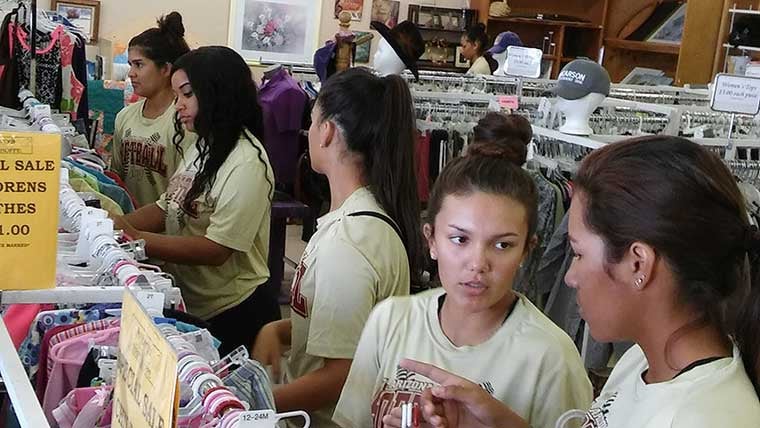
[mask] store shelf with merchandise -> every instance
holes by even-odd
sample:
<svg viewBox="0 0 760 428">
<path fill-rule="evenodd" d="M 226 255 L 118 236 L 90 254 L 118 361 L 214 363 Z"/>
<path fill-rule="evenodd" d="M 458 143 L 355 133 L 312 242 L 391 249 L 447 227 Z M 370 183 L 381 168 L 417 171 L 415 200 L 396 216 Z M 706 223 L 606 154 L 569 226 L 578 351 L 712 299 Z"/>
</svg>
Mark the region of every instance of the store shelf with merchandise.
<svg viewBox="0 0 760 428">
<path fill-rule="evenodd" d="M 557 0 L 537 2 L 529 0 L 512 0 L 508 2 L 511 9 L 509 16 L 500 17 L 488 16 L 488 7 L 485 8 L 489 38 L 494 39 L 500 32 L 511 31 L 519 35 L 525 46 L 541 49 L 544 53 L 544 60 L 552 63 L 550 77 L 556 78 L 562 66 L 578 57 L 585 57 L 596 61 L 600 58 L 606 14 L 609 0 L 598 1 L 594 0 L 581 0 L 572 2 Z"/>
</svg>

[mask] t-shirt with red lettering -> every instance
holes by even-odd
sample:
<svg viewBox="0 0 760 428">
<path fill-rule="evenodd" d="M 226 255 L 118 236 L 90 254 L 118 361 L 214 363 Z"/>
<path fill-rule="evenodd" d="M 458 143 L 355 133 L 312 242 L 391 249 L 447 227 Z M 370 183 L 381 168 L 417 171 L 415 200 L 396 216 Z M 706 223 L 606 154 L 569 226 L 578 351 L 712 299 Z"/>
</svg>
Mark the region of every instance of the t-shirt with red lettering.
<svg viewBox="0 0 760 428">
<path fill-rule="evenodd" d="M 351 369 L 332 419 L 344 428 L 383 427 L 382 418 L 403 403 L 420 403 L 422 391 L 435 385 L 427 378 L 399 367 L 401 359 L 408 358 L 436 365 L 476 383 L 527 421 L 533 428 L 554 428 L 556 420 L 567 410 L 588 407 L 592 400 L 592 388 L 577 350 L 569 337 L 521 294 L 512 312 L 501 327 L 487 341 L 475 346 L 455 346 L 442 331 L 438 315 L 444 290 L 439 288 L 409 297 L 392 297 L 379 304 L 372 313 L 362 334 Z"/>
<path fill-rule="evenodd" d="M 117 114 L 115 125 L 111 169 L 121 177 L 130 193 L 132 193 L 140 206 L 148 205 L 156 201 L 166 190 L 169 180 L 174 173 L 181 158 L 172 142 L 175 132 L 174 120 L 175 112 L 174 104 L 170 105 L 162 115 L 154 119 L 149 119 L 143 116 L 143 110 L 145 103 L 144 99 L 126 107 Z M 182 144 L 183 148 L 195 143 L 195 134 L 186 131 Z"/>
<path fill-rule="evenodd" d="M 352 217 L 352 213 L 370 211 L 386 215 L 368 188 L 364 187 L 353 192 L 340 207 L 318 219 L 317 231 L 309 242 L 299 263 L 291 290 L 291 349 L 285 368 L 285 382 L 291 382 L 323 367 L 325 359 L 352 359 L 365 323 L 375 304 L 390 296 L 408 295 L 410 286 L 409 265 L 404 245 L 397 233 L 384 221 L 368 216 Z M 312 426 L 326 428 L 336 426 L 331 421 L 335 403 L 310 413 Z M 288 427 L 300 426 L 298 420 L 288 421 Z"/>
</svg>

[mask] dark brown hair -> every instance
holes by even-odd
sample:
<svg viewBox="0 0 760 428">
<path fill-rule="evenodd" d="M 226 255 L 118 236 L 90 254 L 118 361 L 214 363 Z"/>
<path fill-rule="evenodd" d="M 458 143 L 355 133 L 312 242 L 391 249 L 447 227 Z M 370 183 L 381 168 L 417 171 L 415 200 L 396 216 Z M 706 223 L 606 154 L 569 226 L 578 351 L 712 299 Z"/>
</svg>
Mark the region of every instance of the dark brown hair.
<svg viewBox="0 0 760 428">
<path fill-rule="evenodd" d="M 508 115 L 497 112 L 490 112 L 480 119 L 477 125 L 474 129 L 474 140 L 473 145 L 485 143 L 502 147 L 504 155 L 516 165 L 521 166 L 526 162 L 527 154 L 527 146 L 531 142 L 533 134 L 530 122 L 523 116 L 512 114 Z"/>
<path fill-rule="evenodd" d="M 679 137 L 653 136 L 614 144 L 594 152 L 585 159 L 575 181 L 576 188 L 586 196 L 585 224 L 605 241 L 607 265 L 619 262 L 633 242 L 642 242 L 652 246 L 670 267 L 679 287 L 679 301 L 695 309 L 704 321 L 713 325 L 732 338 L 740 350 L 747 371 L 756 389 L 760 392 L 760 336 L 757 329 L 760 324 L 760 259 L 757 232 L 750 228 L 745 201 L 730 171 L 716 155 L 694 143 Z"/>
<path fill-rule="evenodd" d="M 498 63 L 488 51 L 487 53 L 489 42 L 489 38 L 486 31 L 486 26 L 482 23 L 478 23 L 467 30 L 464 35 L 467 40 L 477 46 L 477 55 L 485 58 L 489 65 L 491 73 L 494 73 L 498 68 Z"/>
<path fill-rule="evenodd" d="M 137 48 L 141 50 L 143 55 L 155 63 L 158 67 L 162 67 L 167 64 L 171 65 L 181 56 L 190 51 L 190 49 L 184 37 L 185 31 L 181 15 L 176 11 L 157 19 L 157 27 L 148 29 L 131 39 L 129 43 L 129 48 Z"/>
<path fill-rule="evenodd" d="M 467 155 L 453 160 L 444 169 L 436 180 L 428 205 L 428 215 L 427 222 L 433 227 L 437 215 L 440 211 L 445 197 L 449 195 L 467 195 L 477 191 L 508 197 L 518 202 L 525 208 L 528 226 L 525 251 L 529 250 L 528 244 L 536 232 L 537 224 L 537 190 L 532 178 L 519 166 L 514 163 L 510 149 L 504 145 L 481 143 L 470 146 Z"/>
<path fill-rule="evenodd" d="M 332 120 L 342 131 L 349 150 L 361 156 L 363 169 L 371 191 L 378 203 L 399 227 L 408 258 L 413 283 L 417 283 L 424 267 L 424 251 L 423 236 L 420 229 L 420 209 L 414 163 L 415 123 L 413 100 L 407 83 L 397 74 L 379 78 L 367 69 L 356 67 L 334 75 L 323 85 L 316 102 L 321 114 L 321 120 Z"/>
</svg>

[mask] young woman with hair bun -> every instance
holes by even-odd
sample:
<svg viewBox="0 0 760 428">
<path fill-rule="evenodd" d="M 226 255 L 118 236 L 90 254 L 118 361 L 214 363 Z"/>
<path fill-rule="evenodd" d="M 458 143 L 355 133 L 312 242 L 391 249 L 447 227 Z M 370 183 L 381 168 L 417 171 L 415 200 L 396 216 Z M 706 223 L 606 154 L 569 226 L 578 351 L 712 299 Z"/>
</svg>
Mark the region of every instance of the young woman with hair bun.
<svg viewBox="0 0 760 428">
<path fill-rule="evenodd" d="M 515 277 L 533 242 L 536 225 L 537 193 L 532 178 L 519 166 L 513 150 L 506 144 L 479 142 L 469 146 L 467 155 L 449 163 L 437 179 L 428 206 L 428 215 L 424 230 L 432 259 L 437 261 L 441 287 L 410 297 L 393 297 L 379 304 L 371 315 L 363 332 L 349 375 L 333 418 L 342 427 L 401 427 L 399 406 L 405 402 L 420 406 L 423 393 L 433 385 L 432 380 L 398 367 L 403 358 L 412 358 L 441 366 L 471 380 L 496 401 L 511 408 L 514 419 L 503 421 L 503 426 L 551 428 L 558 417 L 569 409 L 590 405 L 592 388 L 573 342 L 526 298 L 512 289 Z"/>
<path fill-rule="evenodd" d="M 128 76 L 136 94 L 144 98 L 120 111 L 116 118 L 113 143 L 111 168 L 123 181 L 140 206 L 148 205 L 156 201 L 165 190 L 180 160 L 172 143 L 175 132 L 175 98 L 170 79 L 173 63 L 190 50 L 184 38 L 185 30 L 180 13 L 173 12 L 158 19 L 157 26 L 146 30 L 130 40 L 128 48 L 129 68 Z M 192 144 L 194 139 L 192 133 L 185 136 L 186 144 Z"/>
<path fill-rule="evenodd" d="M 715 427 L 754 428 L 760 426 L 760 244 L 760 233 L 749 221 L 746 202 L 732 174 L 720 158 L 702 146 L 678 137 L 656 136 L 623 141 L 595 151 L 584 160 L 574 182 L 576 190 L 569 213 L 569 233 L 574 259 L 564 281 L 576 290 L 581 312 L 594 338 L 603 342 L 632 341 L 637 344 L 627 351 L 616 364 L 599 397 L 588 410 L 580 406 L 578 414 L 585 428 L 710 428 Z M 426 363 L 403 361 L 402 368 L 427 376 L 440 385 L 423 393 L 423 417 L 435 428 L 526 426 L 506 423 L 514 412 L 468 380 Z"/>
</svg>

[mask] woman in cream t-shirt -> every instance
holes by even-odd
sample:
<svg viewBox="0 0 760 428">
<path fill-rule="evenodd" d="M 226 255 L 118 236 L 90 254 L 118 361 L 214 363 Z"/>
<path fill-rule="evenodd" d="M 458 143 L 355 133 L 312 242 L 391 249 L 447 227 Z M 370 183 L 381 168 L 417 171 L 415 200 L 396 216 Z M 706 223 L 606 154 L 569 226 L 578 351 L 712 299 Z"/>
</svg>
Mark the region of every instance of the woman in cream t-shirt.
<svg viewBox="0 0 760 428">
<path fill-rule="evenodd" d="M 175 132 L 175 96 L 172 90 L 170 78 L 173 63 L 181 56 L 190 50 L 184 38 L 184 27 L 179 13 L 173 12 L 159 19 L 157 28 L 151 28 L 136 36 L 130 41 L 128 52 L 130 68 L 128 74 L 136 94 L 144 98 L 117 113 L 114 133 L 111 168 L 124 182 L 128 190 L 135 198 L 140 207 L 155 202 L 164 191 L 180 160 L 173 143 Z M 183 139 L 188 146 L 194 142 L 194 134 L 188 133 Z"/>
<path fill-rule="evenodd" d="M 183 127 L 198 134 L 198 142 L 192 146 L 178 149 L 181 161 L 165 192 L 158 201 L 118 220 L 117 224 L 135 238 L 146 239 L 148 255 L 166 262 L 165 270 L 176 277 L 190 313 L 208 321 L 211 333 L 223 342 L 219 353 L 223 355 L 241 345 L 250 346 L 262 325 L 279 317 L 277 302 L 258 292 L 270 277 L 267 268 L 271 202 L 273 191 L 273 172 L 259 138 L 262 134 L 262 115 L 250 70 L 238 53 L 226 47 L 205 47 L 189 52 L 174 63 L 172 85 L 177 96 L 176 109 Z"/>
</svg>

